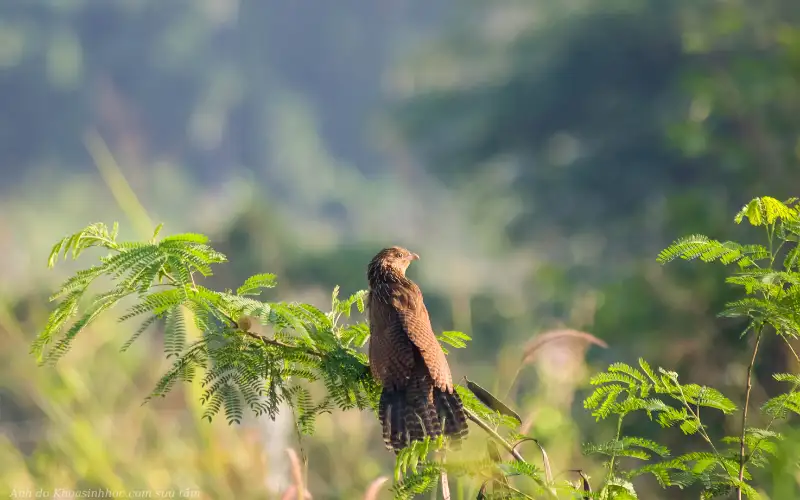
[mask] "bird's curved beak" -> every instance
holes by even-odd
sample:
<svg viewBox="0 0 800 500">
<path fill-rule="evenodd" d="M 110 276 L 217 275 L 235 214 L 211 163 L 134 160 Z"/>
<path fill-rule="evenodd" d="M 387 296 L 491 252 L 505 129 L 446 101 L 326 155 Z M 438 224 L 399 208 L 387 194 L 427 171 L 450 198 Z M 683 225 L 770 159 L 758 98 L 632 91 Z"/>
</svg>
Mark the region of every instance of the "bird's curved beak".
<svg viewBox="0 0 800 500">
<path fill-rule="evenodd" d="M 415 253 L 411 253 L 409 259 L 411 260 L 409 261 L 419 260 L 419 255 Z"/>
</svg>

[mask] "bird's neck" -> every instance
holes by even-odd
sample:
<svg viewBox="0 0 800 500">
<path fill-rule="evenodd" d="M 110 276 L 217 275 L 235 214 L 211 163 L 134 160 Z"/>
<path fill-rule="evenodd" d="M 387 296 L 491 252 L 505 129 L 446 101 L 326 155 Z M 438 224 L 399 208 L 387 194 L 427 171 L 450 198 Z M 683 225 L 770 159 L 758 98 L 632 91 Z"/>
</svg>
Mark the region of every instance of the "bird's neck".
<svg viewBox="0 0 800 500">
<path fill-rule="evenodd" d="M 403 272 L 391 267 L 378 265 L 369 268 L 368 273 L 368 279 L 371 289 L 381 285 L 403 285 L 408 286 L 414 284 L 411 280 L 405 276 Z"/>
</svg>

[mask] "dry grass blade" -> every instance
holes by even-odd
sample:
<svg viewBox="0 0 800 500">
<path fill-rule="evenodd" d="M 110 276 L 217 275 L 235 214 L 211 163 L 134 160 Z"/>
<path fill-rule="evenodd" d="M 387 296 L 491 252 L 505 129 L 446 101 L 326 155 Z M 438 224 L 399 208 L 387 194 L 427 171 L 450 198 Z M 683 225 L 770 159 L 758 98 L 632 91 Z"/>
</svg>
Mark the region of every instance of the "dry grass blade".
<svg viewBox="0 0 800 500">
<path fill-rule="evenodd" d="M 572 329 L 560 329 L 558 330 L 551 330 L 541 334 L 536 335 L 530 340 L 525 345 L 520 363 L 513 376 L 506 392 L 506 399 L 510 396 L 515 385 L 523 368 L 534 360 L 535 355 L 540 348 L 549 343 L 554 341 L 566 339 L 580 340 L 603 348 L 607 348 L 609 344 L 589 333 Z"/>
<path fill-rule="evenodd" d="M 312 498 L 310 494 L 305 491 L 301 464 L 298 456 L 294 449 L 290 448 L 287 448 L 287 453 L 289 456 L 291 467 L 292 475 L 294 483 L 293 487 L 296 494 L 297 500 L 303 500 L 306 498 Z M 284 497 L 286 497 L 285 493 Z"/>
<path fill-rule="evenodd" d="M 281 500 L 291 500 L 296 497 L 297 491 L 297 489 L 295 485 L 290 485 L 286 490 L 281 497 Z"/>
<path fill-rule="evenodd" d="M 514 411 L 489 392 L 477 384 L 464 377 L 468 389 L 486 406 L 499 413 L 515 419 L 521 424 L 522 422 L 521 417 Z"/>
<path fill-rule="evenodd" d="M 388 482 L 389 476 L 380 476 L 371 482 L 364 496 L 364 500 L 376 500 L 379 492 L 384 483 Z"/>
<path fill-rule="evenodd" d="M 491 461 L 497 464 L 502 462 L 502 457 L 496 443 L 491 439 L 487 439 L 487 450 Z M 502 472 L 498 470 L 491 475 L 493 475 L 493 479 L 504 486 L 509 486 L 508 480 Z"/>
<path fill-rule="evenodd" d="M 534 439 L 534 441 L 541 450 L 542 458 L 545 471 L 545 476 L 548 484 L 552 484 L 553 478 L 551 467 L 547 453 L 542 444 L 538 440 Z"/>
<path fill-rule="evenodd" d="M 537 335 L 528 343 L 524 349 L 521 363 L 526 364 L 532 361 L 534 354 L 544 345 L 553 341 L 569 338 L 572 339 L 582 340 L 591 344 L 599 346 L 603 348 L 607 348 L 608 344 L 590 333 L 571 329 L 564 329 L 560 330 L 553 330 Z"/>
<path fill-rule="evenodd" d="M 502 462 L 502 458 L 496 443 L 490 439 L 487 442 L 487 448 L 488 454 L 491 460 L 496 463 Z"/>
<path fill-rule="evenodd" d="M 550 465 L 549 458 L 543 446 L 538 439 L 532 438 L 523 438 L 515 444 L 513 448 L 516 449 L 521 444 L 527 441 L 531 441 L 535 442 L 540 449 L 542 454 L 543 465 L 545 473 L 545 477 L 548 484 L 552 484 L 553 480 L 552 470 Z"/>
<path fill-rule="evenodd" d="M 497 478 L 490 478 L 482 483 L 475 500 L 486 500 L 490 497 L 487 497 L 487 490 L 489 485 L 493 483 L 501 483 Z M 507 480 L 506 480 L 502 486 L 506 489 L 503 491 L 510 491 L 510 488 L 506 488 L 509 486 Z M 498 492 L 493 491 L 492 496 L 493 495 Z"/>
<path fill-rule="evenodd" d="M 489 479 L 485 481 L 484 481 L 481 486 L 476 497 L 476 500 L 484 500 L 487 498 L 486 495 L 486 490 L 488 486 L 488 484 L 495 480 L 493 479 Z"/>
<path fill-rule="evenodd" d="M 441 484 L 442 490 L 442 496 L 443 500 L 451 500 L 451 496 L 450 492 L 448 476 L 446 472 L 443 469 L 440 473 Z"/>
<path fill-rule="evenodd" d="M 281 500 L 292 500 L 297 498 L 297 492 L 298 490 L 296 486 L 292 484 L 287 489 L 281 497 Z M 312 499 L 312 497 L 308 491 L 304 492 L 305 499 Z"/>
<path fill-rule="evenodd" d="M 578 473 L 582 480 L 582 488 L 585 493 L 592 493 L 592 490 L 588 478 L 585 474 L 581 469 L 574 469 L 570 471 L 573 472 Z M 591 498 L 591 495 L 587 495 L 582 497 L 583 499 L 587 500 Z"/>
<path fill-rule="evenodd" d="M 152 234 L 153 225 L 149 216 L 122 172 L 113 155 L 105 142 L 95 129 L 89 129 L 84 135 L 84 143 L 104 181 L 111 191 L 114 198 L 118 205 L 136 228 L 141 237 L 146 238 Z"/>
</svg>

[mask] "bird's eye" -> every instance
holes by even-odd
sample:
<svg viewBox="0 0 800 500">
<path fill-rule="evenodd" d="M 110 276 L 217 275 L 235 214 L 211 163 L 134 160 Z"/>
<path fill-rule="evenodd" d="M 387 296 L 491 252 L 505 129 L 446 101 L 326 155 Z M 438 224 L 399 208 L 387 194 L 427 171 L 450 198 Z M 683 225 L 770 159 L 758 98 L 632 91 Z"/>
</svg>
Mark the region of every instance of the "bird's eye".
<svg viewBox="0 0 800 500">
<path fill-rule="evenodd" d="M 402 258 L 402 253 L 400 252 L 395 252 L 395 257 L 398 258 Z"/>
</svg>

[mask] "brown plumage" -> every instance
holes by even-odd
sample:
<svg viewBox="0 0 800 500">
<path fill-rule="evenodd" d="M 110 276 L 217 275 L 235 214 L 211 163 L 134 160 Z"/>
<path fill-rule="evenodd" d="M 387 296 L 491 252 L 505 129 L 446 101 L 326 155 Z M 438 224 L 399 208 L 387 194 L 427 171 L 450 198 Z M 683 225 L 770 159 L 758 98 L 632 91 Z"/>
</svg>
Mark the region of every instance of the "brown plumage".
<svg viewBox="0 0 800 500">
<path fill-rule="evenodd" d="M 383 386 L 379 407 L 379 416 L 383 429 L 383 439 L 388 448 L 398 452 L 412 442 L 428 436 L 435 438 L 443 433 L 457 443 L 468 432 L 465 412 L 461 401 L 453 386 L 451 373 L 444 353 L 433 331 L 421 291 L 417 285 L 404 275 L 408 265 L 419 256 L 403 248 L 391 247 L 381 251 L 371 261 L 368 268 L 369 294 L 367 302 L 370 329 L 369 358 L 372 374 Z"/>
</svg>

